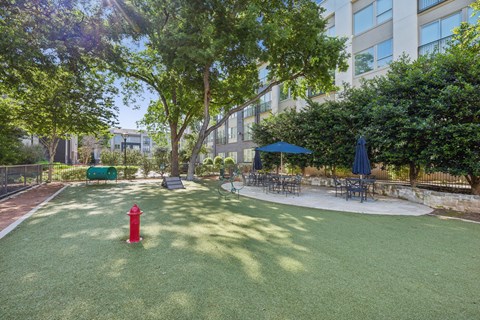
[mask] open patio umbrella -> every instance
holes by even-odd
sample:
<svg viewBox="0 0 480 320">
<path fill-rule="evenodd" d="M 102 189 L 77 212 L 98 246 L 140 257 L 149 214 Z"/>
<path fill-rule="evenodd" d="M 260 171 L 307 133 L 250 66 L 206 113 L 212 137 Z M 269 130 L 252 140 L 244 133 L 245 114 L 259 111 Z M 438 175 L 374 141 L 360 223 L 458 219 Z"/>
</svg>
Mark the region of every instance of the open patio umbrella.
<svg viewBox="0 0 480 320">
<path fill-rule="evenodd" d="M 362 179 L 363 174 L 364 175 L 370 175 L 371 173 L 371 168 L 370 163 L 367 152 L 366 145 L 366 141 L 364 137 L 360 137 L 357 142 L 354 161 L 352 169 L 352 173 L 360 175 Z"/>
<path fill-rule="evenodd" d="M 281 141 L 282 142 L 279 142 L 264 146 L 256 148 L 255 151 L 270 152 L 281 153 L 281 168 L 283 168 L 283 153 L 302 154 L 309 154 L 313 153 L 311 150 Z"/>
<path fill-rule="evenodd" d="M 255 150 L 255 154 L 253 162 L 253 170 L 256 171 L 261 170 L 263 167 L 260 156 L 260 152 L 257 150 Z"/>
</svg>

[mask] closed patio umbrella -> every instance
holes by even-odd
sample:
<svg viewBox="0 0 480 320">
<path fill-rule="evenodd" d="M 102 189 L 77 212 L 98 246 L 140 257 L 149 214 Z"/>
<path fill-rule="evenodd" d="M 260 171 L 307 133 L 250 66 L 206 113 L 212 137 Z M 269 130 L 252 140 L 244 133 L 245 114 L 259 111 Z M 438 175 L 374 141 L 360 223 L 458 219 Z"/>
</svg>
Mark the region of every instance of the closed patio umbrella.
<svg viewBox="0 0 480 320">
<path fill-rule="evenodd" d="M 257 150 L 255 150 L 255 154 L 253 162 L 253 170 L 256 171 L 261 170 L 263 167 L 260 156 L 260 152 Z"/>
<path fill-rule="evenodd" d="M 364 137 L 360 137 L 357 142 L 354 161 L 352 169 L 352 173 L 360 175 L 362 179 L 363 174 L 364 175 L 370 175 L 371 173 L 371 168 L 370 163 L 367 152 L 366 145 L 366 141 Z"/>
<path fill-rule="evenodd" d="M 257 151 L 270 152 L 281 153 L 281 168 L 283 168 L 283 153 L 302 154 L 309 154 L 313 153 L 311 150 L 281 141 L 282 142 L 279 142 L 264 146 L 256 148 Z"/>
</svg>

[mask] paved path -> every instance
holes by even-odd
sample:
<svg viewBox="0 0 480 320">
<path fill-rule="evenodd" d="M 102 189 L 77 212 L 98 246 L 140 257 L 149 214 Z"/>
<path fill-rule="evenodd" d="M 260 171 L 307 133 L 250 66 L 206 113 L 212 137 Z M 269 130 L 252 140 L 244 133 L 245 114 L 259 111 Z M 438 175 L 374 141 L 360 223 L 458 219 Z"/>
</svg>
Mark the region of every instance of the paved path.
<svg viewBox="0 0 480 320">
<path fill-rule="evenodd" d="M 240 191 L 240 195 L 272 202 L 307 207 L 330 210 L 362 213 L 369 214 L 392 215 L 401 215 L 418 216 L 430 213 L 434 210 L 427 206 L 400 199 L 376 195 L 375 200 L 369 198 L 368 201 L 362 203 L 357 199 L 351 199 L 346 202 L 345 195 L 335 197 L 335 189 L 325 187 L 303 186 L 300 196 L 289 195 L 263 192 L 261 187 L 246 186 Z M 227 183 L 224 187 L 231 187 Z"/>
</svg>

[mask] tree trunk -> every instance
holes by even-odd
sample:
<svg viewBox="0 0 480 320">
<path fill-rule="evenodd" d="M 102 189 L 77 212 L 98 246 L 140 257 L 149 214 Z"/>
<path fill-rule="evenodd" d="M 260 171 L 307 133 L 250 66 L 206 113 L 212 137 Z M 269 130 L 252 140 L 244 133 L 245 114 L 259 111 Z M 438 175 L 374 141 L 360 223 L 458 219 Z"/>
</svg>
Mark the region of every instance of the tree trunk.
<svg viewBox="0 0 480 320">
<path fill-rule="evenodd" d="M 471 191 L 473 195 L 480 195 L 480 176 L 467 175 L 465 176 L 471 187 Z"/>
<path fill-rule="evenodd" d="M 59 141 L 57 138 L 52 138 L 47 144 L 46 146 L 48 150 L 49 154 L 49 166 L 47 182 L 51 182 L 52 181 L 53 171 L 53 167 L 54 159 L 56 151 Z"/>
<path fill-rule="evenodd" d="M 203 77 L 204 83 L 204 117 L 202 126 L 198 134 L 198 138 L 193 148 L 191 157 L 189 163 L 187 175 L 187 180 L 192 181 L 194 178 L 196 159 L 197 159 L 201 149 L 201 147 L 205 138 L 209 123 L 210 117 L 209 109 L 210 97 L 210 84 L 209 80 L 210 70 L 210 65 L 206 65 L 204 69 L 204 79 Z"/>
<path fill-rule="evenodd" d="M 417 183 L 418 176 L 420 171 L 420 166 L 415 164 L 416 163 L 412 162 L 410 164 L 409 176 L 410 182 L 411 187 L 416 187 Z"/>
<path fill-rule="evenodd" d="M 178 177 L 180 176 L 179 167 L 179 150 L 178 137 L 176 131 L 177 128 L 175 127 L 170 126 L 171 132 L 172 151 L 171 154 L 171 173 L 170 173 L 172 177 Z"/>
</svg>

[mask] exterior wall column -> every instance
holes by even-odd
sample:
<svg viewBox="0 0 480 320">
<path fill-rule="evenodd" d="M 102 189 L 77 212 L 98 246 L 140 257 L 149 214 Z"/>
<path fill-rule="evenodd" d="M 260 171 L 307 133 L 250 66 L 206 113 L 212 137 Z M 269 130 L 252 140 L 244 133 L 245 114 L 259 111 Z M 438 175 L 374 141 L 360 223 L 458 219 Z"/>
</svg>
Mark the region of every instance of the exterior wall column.
<svg viewBox="0 0 480 320">
<path fill-rule="evenodd" d="M 335 32 L 338 37 L 344 37 L 348 38 L 345 51 L 351 55 L 348 61 L 349 69 L 345 72 L 337 72 L 335 79 L 337 85 L 341 86 L 345 82 L 351 84 L 353 83 L 353 56 L 352 46 L 353 18 L 353 10 L 351 1 L 345 0 L 342 0 L 334 2 L 335 20 Z"/>
<path fill-rule="evenodd" d="M 414 60 L 418 58 L 419 33 L 418 29 L 417 6 L 417 0 L 393 0 L 393 59 L 396 60 L 404 53 L 408 54 L 411 59 Z"/>
</svg>

